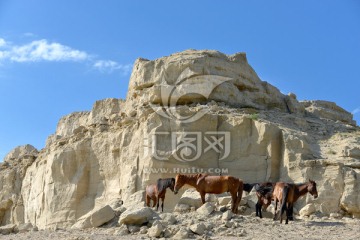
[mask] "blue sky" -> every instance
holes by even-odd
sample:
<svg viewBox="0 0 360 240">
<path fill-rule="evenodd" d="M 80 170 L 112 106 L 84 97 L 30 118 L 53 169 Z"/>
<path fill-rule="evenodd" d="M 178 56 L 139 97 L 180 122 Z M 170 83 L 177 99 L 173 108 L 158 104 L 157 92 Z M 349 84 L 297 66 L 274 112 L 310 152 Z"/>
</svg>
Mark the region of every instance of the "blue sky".
<svg viewBox="0 0 360 240">
<path fill-rule="evenodd" d="M 59 1 L 37 0 L 26 1 L 16 0 L 0 0 L 0 160 L 15 146 L 29 143 L 40 149 L 44 146 L 47 136 L 54 132 L 59 118 L 74 111 L 90 110 L 96 100 L 110 97 L 125 98 L 132 64 L 139 57 L 153 59 L 191 48 L 196 49 L 214 49 L 229 54 L 246 51 L 248 60 L 260 77 L 278 87 L 284 93 L 295 92 L 299 100 L 308 100 L 319 99 L 333 101 L 354 114 L 355 119 L 360 123 L 360 2 L 355 0 L 333 1 L 183 1 L 176 3 L 172 1 L 124 1 L 108 0 L 104 1 L 66 0 Z"/>
</svg>

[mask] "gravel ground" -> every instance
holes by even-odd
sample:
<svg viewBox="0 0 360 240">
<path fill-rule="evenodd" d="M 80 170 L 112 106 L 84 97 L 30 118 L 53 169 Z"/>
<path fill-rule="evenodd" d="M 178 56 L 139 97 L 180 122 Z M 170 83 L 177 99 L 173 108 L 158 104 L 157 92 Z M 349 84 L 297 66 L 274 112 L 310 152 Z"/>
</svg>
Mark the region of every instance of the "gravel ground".
<svg viewBox="0 0 360 240">
<path fill-rule="evenodd" d="M 189 232 L 188 239 L 195 239 L 262 239 L 332 239 L 360 239 L 360 220 L 348 218 L 339 219 L 319 218 L 302 220 L 298 219 L 289 223 L 288 225 L 283 224 L 268 218 L 261 219 L 250 216 L 235 216 L 231 221 L 235 223 L 231 228 L 225 227 L 224 222 L 216 216 L 203 219 L 199 219 L 193 218 L 191 221 L 189 214 L 183 214 L 176 217 L 189 220 L 190 221 L 182 221 L 182 219 L 176 224 L 172 225 L 174 232 L 182 227 L 199 222 L 210 223 L 213 219 L 213 223 L 218 224 L 201 236 Z M 22 233 L 6 235 L 0 236 L 0 239 L 13 240 L 31 239 L 74 240 L 99 240 L 122 239 L 150 239 L 147 234 L 140 234 L 138 233 L 126 235 L 119 235 L 119 227 L 112 227 L 110 228 L 97 228 L 82 230 L 59 229 L 54 231 L 48 230 L 33 231 Z"/>
</svg>

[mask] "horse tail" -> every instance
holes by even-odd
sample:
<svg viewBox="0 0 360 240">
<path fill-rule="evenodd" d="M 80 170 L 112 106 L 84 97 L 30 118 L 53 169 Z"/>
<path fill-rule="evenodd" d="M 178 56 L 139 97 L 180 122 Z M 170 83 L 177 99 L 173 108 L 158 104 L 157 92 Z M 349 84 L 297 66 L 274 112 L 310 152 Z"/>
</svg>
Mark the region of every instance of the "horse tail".
<svg viewBox="0 0 360 240">
<path fill-rule="evenodd" d="M 237 208 L 240 203 L 242 197 L 244 186 L 244 185 L 243 181 L 239 179 L 239 185 L 237 194 L 236 209 L 237 211 Z"/>
<path fill-rule="evenodd" d="M 287 207 L 287 203 L 289 188 L 288 186 L 284 186 L 283 191 L 282 198 L 282 202 L 280 214 L 280 222 L 282 222 L 282 216 L 285 210 L 287 210 L 286 205 Z"/>
<path fill-rule="evenodd" d="M 283 189 L 282 204 L 281 209 L 284 210 L 285 210 L 288 197 L 288 195 L 289 189 L 286 185 Z"/>
<path fill-rule="evenodd" d="M 250 192 L 257 183 L 252 184 L 248 183 L 244 183 L 243 186 L 243 190 L 248 193 Z"/>
</svg>

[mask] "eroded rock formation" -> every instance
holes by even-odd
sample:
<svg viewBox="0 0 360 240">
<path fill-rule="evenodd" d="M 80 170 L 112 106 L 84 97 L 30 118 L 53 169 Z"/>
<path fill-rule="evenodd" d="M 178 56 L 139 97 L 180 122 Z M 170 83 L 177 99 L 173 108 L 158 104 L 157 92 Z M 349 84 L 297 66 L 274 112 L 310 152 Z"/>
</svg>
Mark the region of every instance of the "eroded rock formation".
<svg viewBox="0 0 360 240">
<path fill-rule="evenodd" d="M 125 204 L 143 196 L 134 194 L 161 177 L 173 177 L 178 172 L 223 170 L 228 174 L 242 178 L 245 182 L 279 181 L 305 182 L 309 177 L 318 183 L 319 197 L 315 200 L 308 196 L 297 203 L 297 210 L 312 202 L 316 210 L 325 214 L 336 213 L 360 216 L 360 148 L 360 132 L 350 114 L 334 103 L 323 101 L 311 101 L 299 102 L 294 94 L 284 95 L 275 87 L 266 82 L 261 81 L 249 64 L 244 53 L 226 55 L 216 51 L 201 51 L 190 50 L 152 61 L 141 59 L 136 60 L 131 77 L 126 100 L 108 99 L 97 101 L 90 112 L 73 113 L 61 119 L 54 134 L 49 137 L 44 148 L 39 152 L 29 146 L 17 148 L 6 156 L 0 172 L 0 224 L 29 222 L 39 228 L 70 227 L 91 211 L 106 206 L 115 199 L 122 199 Z M 175 140 L 187 140 L 183 133 L 190 133 L 198 139 L 196 153 L 190 144 L 183 147 L 173 145 Z M 174 195 L 168 190 L 165 205 L 165 209 L 172 210 L 182 194 Z M 188 122 L 195 115 L 199 116 Z"/>
</svg>

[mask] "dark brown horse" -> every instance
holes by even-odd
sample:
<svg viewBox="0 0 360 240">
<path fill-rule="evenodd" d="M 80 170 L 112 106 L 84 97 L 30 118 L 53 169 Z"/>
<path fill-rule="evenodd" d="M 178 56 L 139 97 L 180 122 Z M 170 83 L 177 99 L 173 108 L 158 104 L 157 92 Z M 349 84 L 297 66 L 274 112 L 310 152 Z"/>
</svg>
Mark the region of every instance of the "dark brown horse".
<svg viewBox="0 0 360 240">
<path fill-rule="evenodd" d="M 271 203 L 273 190 L 275 184 L 274 184 L 270 182 L 263 182 L 265 183 L 244 184 L 244 190 L 248 192 L 250 192 L 251 191 L 253 187 L 255 187 L 256 193 L 258 199 L 256 204 L 255 206 L 256 212 L 256 216 L 262 218 L 262 208 L 263 206 L 265 210 Z"/>
<path fill-rule="evenodd" d="M 279 201 L 281 205 L 280 214 L 280 223 L 282 223 L 283 218 L 283 214 L 285 211 L 287 216 L 285 224 L 288 224 L 290 213 L 292 216 L 291 210 L 293 207 L 293 205 L 299 198 L 309 192 L 314 198 L 318 198 L 318 194 L 315 181 L 309 180 L 309 182 L 300 184 L 294 184 L 290 183 L 278 182 L 275 185 L 273 193 L 273 200 L 275 200 L 275 209 L 274 220 L 276 220 L 276 215 L 277 205 Z"/>
<path fill-rule="evenodd" d="M 177 174 L 175 180 L 176 178 L 175 188 L 174 192 L 176 195 L 180 188 L 186 184 L 187 184 L 193 187 L 200 193 L 201 198 L 203 205 L 205 202 L 205 197 L 206 193 L 216 194 L 220 194 L 226 192 L 230 192 L 232 199 L 232 205 L 231 209 L 233 213 L 238 213 L 238 206 L 241 200 L 243 189 L 243 181 L 239 179 L 232 176 L 210 176 L 206 174 L 187 175 L 181 174 Z"/>
<path fill-rule="evenodd" d="M 161 204 L 162 212 L 163 212 L 164 203 L 166 191 L 167 188 L 174 192 L 175 179 L 174 178 L 170 178 L 162 179 L 161 178 L 157 180 L 157 184 L 148 185 L 146 188 L 146 204 L 149 208 L 151 199 L 153 202 L 153 207 L 157 206 L 156 210 L 158 211 L 160 200 L 161 198 L 162 202 L 162 206 Z"/>
<path fill-rule="evenodd" d="M 258 200 L 256 206 L 256 216 L 259 216 L 261 219 L 262 217 L 262 208 L 267 209 L 267 207 L 271 204 L 272 196 L 275 184 L 270 182 L 263 182 L 265 183 L 256 184 L 255 186 L 256 194 L 258 198 Z"/>
</svg>

